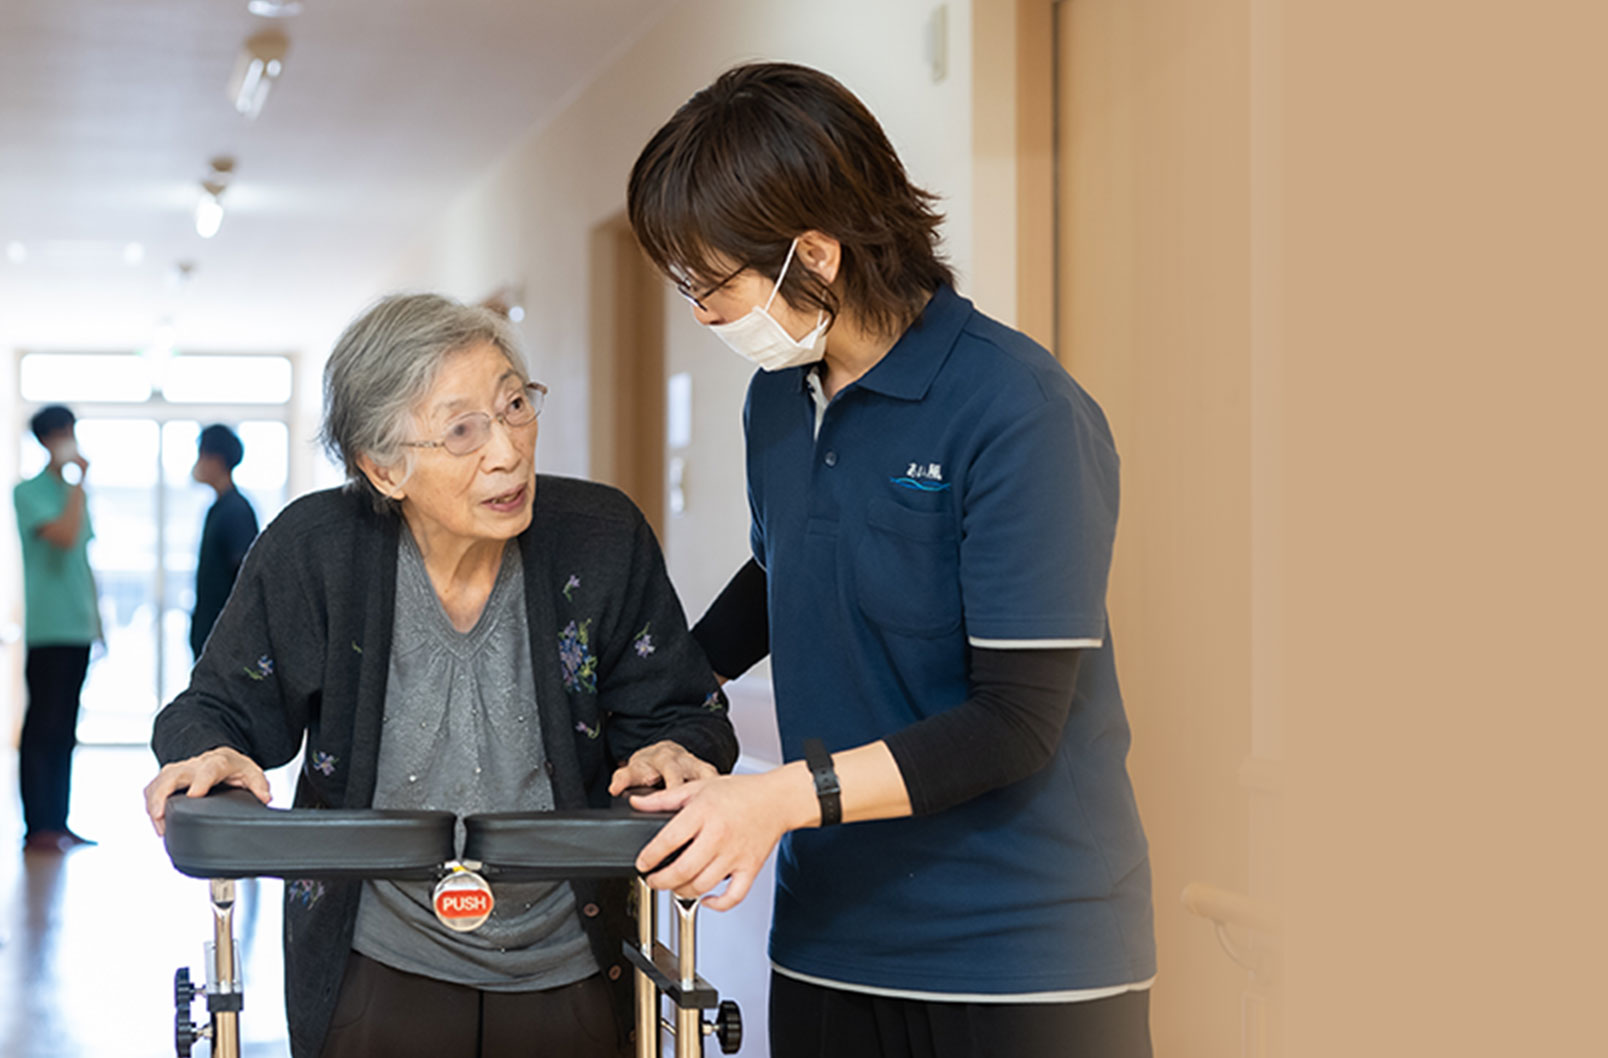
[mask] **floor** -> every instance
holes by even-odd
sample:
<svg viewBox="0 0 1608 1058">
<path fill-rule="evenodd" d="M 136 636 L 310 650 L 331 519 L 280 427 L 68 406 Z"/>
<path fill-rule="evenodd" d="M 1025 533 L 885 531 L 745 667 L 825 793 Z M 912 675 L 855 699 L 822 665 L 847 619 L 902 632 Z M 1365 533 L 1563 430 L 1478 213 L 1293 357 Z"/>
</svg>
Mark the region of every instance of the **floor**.
<svg viewBox="0 0 1608 1058">
<path fill-rule="evenodd" d="M 145 747 L 81 746 L 76 753 L 71 827 L 99 844 L 60 854 L 22 853 L 14 752 L 0 753 L 0 1058 L 169 1058 L 174 1055 L 172 982 L 175 968 L 189 965 L 192 979 L 204 980 L 203 946 L 212 934 L 206 883 L 176 874 L 145 817 L 140 792 L 156 768 Z M 281 881 L 265 879 L 240 882 L 235 931 L 241 947 L 247 1004 L 241 1019 L 242 1058 L 288 1058 L 283 1007 L 280 919 Z M 747 1030 L 741 1056 L 765 1056 L 765 1009 L 768 968 L 763 945 L 769 923 L 770 868 L 768 864 L 750 899 L 733 912 L 700 914 L 699 971 L 724 994 L 741 1002 Z M 282 770 L 271 775 L 275 805 L 289 804 L 290 778 Z M 741 771 L 763 767 L 765 762 L 745 758 Z M 203 1021 L 204 1002 L 195 1003 L 191 1020 Z M 706 1054 L 719 1054 L 717 1045 L 706 1042 Z"/>
<path fill-rule="evenodd" d="M 71 826 L 100 844 L 61 854 L 22 853 L 13 753 L 0 754 L 0 1043 L 0 1058 L 170 1058 L 174 1055 L 172 980 L 177 967 L 188 964 L 193 979 L 204 979 L 202 952 L 212 930 L 206 883 L 176 874 L 145 817 L 139 791 L 156 770 L 150 751 L 142 747 L 85 746 L 76 753 Z M 287 1058 L 279 941 L 281 882 L 265 880 L 240 883 L 235 932 L 241 944 L 247 1004 L 241 1020 L 243 1058 Z M 202 1021 L 204 1003 L 196 1002 L 191 1020 Z"/>
</svg>

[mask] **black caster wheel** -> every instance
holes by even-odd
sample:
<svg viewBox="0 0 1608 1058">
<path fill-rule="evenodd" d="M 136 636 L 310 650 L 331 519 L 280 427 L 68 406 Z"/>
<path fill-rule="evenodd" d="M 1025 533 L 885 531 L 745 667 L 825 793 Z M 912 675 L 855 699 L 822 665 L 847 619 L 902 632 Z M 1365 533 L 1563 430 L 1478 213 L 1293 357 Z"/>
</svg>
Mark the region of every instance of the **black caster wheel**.
<svg viewBox="0 0 1608 1058">
<path fill-rule="evenodd" d="M 720 1002 L 715 1020 L 715 1034 L 723 1054 L 735 1054 L 740 1048 L 743 1037 L 743 1028 L 740 1010 L 736 1002 L 728 999 Z"/>
</svg>

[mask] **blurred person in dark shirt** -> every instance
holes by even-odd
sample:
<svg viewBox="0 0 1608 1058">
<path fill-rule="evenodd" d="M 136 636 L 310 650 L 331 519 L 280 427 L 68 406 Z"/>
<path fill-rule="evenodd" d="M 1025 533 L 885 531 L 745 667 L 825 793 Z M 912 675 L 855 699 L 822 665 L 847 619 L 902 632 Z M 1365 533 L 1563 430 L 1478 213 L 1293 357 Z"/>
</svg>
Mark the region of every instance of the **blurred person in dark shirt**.
<svg viewBox="0 0 1608 1058">
<path fill-rule="evenodd" d="M 190 639 L 193 655 L 199 658 L 207 638 L 230 593 L 244 558 L 259 530 L 256 515 L 250 503 L 234 485 L 232 474 L 244 456 L 243 444 L 236 433 L 226 425 L 213 424 L 200 431 L 198 457 L 192 471 L 193 479 L 212 488 L 218 496 L 205 517 L 196 572 L 195 602 Z"/>
</svg>

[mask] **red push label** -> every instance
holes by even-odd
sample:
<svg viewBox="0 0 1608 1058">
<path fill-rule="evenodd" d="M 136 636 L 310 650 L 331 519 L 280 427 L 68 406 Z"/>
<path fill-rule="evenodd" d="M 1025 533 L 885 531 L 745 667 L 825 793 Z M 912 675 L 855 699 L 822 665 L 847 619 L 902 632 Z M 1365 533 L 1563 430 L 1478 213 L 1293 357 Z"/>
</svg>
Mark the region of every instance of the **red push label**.
<svg viewBox="0 0 1608 1058">
<path fill-rule="evenodd" d="M 436 911 L 444 918 L 466 918 L 489 915 L 493 905 L 493 901 L 489 894 L 468 892 L 464 893 L 444 893 L 436 899 Z"/>
<path fill-rule="evenodd" d="M 460 932 L 467 932 L 476 929 L 487 921 L 494 907 L 494 900 L 488 883 L 477 873 L 461 866 L 454 866 L 451 872 L 438 883 L 433 894 L 433 905 L 436 916 L 447 928 Z"/>
</svg>

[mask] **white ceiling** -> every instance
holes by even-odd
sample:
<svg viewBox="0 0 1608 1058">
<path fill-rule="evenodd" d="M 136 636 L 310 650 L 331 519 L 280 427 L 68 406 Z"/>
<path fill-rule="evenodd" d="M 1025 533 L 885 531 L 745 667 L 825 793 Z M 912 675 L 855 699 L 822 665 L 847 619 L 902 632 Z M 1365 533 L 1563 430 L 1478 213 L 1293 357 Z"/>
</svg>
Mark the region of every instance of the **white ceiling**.
<svg viewBox="0 0 1608 1058">
<path fill-rule="evenodd" d="M 0 347 L 94 350 L 140 349 L 170 317 L 179 351 L 284 351 L 327 341 L 389 272 L 390 263 L 532 127 L 545 121 L 676 0 L 307 0 L 299 17 L 269 21 L 248 14 L 245 0 L 0 0 Z M 224 91 L 245 38 L 274 25 L 291 40 L 283 74 L 255 123 L 236 114 Z M 224 153 L 238 159 L 221 233 L 205 241 L 194 232 L 193 211 L 209 158 Z M 179 260 L 195 262 L 193 281 L 176 285 L 169 278 Z M 125 264 L 123 248 L 133 242 L 144 248 L 140 264 Z M 27 248 L 21 265 L 5 255 L 12 242 Z"/>
</svg>

